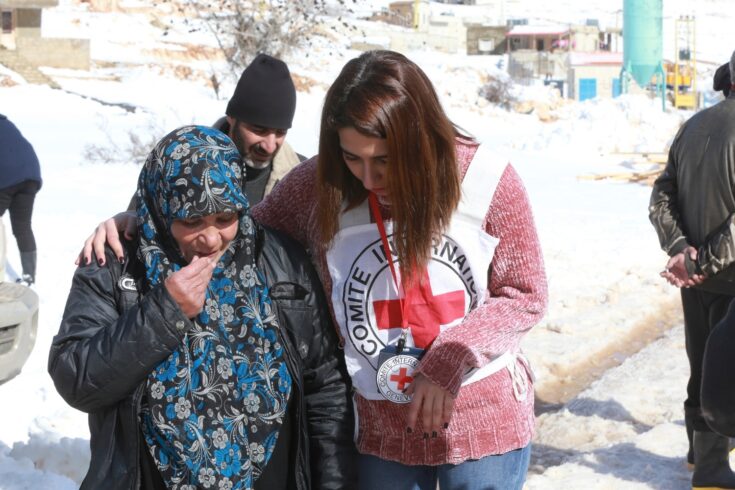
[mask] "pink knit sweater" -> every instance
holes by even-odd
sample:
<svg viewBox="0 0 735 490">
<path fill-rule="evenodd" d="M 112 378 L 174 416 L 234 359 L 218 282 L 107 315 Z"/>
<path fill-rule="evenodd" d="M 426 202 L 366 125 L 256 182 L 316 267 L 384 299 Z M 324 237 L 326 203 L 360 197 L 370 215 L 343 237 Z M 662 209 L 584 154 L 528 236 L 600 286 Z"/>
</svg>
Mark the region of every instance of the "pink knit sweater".
<svg viewBox="0 0 735 490">
<path fill-rule="evenodd" d="M 456 395 L 455 408 L 449 427 L 435 438 L 424 439 L 420 421 L 411 435 L 406 433 L 407 404 L 368 400 L 355 393 L 358 424 L 357 446 L 360 452 L 411 465 L 456 464 L 468 459 L 477 459 L 490 454 L 500 454 L 528 445 L 534 433 L 533 388 L 529 375 L 529 393 L 525 400 L 519 402 L 514 395 L 511 376 L 505 368 L 475 383 L 460 388 L 463 375 L 471 368 L 483 366 L 496 356 L 517 349 L 522 336 L 543 317 L 547 302 L 547 287 L 542 256 L 530 207 L 523 184 L 512 166 L 508 165 L 500 180 L 485 220 L 485 231 L 500 239 L 491 265 L 486 302 L 468 314 L 462 323 L 441 333 L 421 360 L 419 370 L 428 378 Z M 329 299 L 332 286 L 327 266 L 324 247 L 317 241 L 315 219 L 316 157 L 298 166 L 283 179 L 269 196 L 251 211 L 257 221 L 285 232 L 304 244 L 310 251 Z M 464 176 L 478 146 L 457 140 L 458 161 Z M 390 209 L 383 209 L 383 217 L 389 217 Z"/>
</svg>

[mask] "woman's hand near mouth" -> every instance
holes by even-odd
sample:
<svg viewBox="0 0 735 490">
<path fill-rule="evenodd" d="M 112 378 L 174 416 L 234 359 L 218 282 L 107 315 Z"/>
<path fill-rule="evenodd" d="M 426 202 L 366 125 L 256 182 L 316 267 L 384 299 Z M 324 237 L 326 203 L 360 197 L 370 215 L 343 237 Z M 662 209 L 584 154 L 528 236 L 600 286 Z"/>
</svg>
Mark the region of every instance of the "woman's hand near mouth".
<svg viewBox="0 0 735 490">
<path fill-rule="evenodd" d="M 191 263 L 172 274 L 164 283 L 167 290 L 171 296 L 178 305 L 187 318 L 193 318 L 202 310 L 205 300 L 207 287 L 210 281 L 215 265 L 217 261 L 215 257 L 219 251 L 215 251 L 211 256 L 203 257 L 195 255 Z"/>
</svg>

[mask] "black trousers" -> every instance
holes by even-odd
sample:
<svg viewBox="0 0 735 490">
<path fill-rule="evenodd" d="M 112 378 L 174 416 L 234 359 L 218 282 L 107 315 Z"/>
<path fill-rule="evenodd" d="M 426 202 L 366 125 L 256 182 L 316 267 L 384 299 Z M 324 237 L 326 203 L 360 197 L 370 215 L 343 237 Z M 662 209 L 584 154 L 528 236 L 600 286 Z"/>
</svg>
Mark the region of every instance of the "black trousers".
<svg viewBox="0 0 735 490">
<path fill-rule="evenodd" d="M 9 210 L 12 231 L 17 243 L 20 252 L 31 252 L 36 251 L 36 244 L 34 235 L 31 227 L 31 223 L 34 201 L 40 186 L 38 182 L 32 180 L 28 180 L 12 186 L 0 189 L 0 218 L 4 215 L 5 211 Z"/>
<path fill-rule="evenodd" d="M 690 376 L 687 387 L 687 398 L 684 405 L 693 408 L 699 408 L 701 404 L 702 367 L 707 339 L 715 326 L 726 314 L 733 297 L 729 295 L 712 293 L 692 288 L 681 288 L 681 293 L 684 318 L 686 350 L 690 366 Z M 711 431 L 701 415 L 694 418 L 694 430 L 701 431 Z"/>
<path fill-rule="evenodd" d="M 715 327 L 709 338 L 703 362 L 701 400 L 702 413 L 710 427 L 720 434 L 735 438 L 735 389 L 733 389 L 733 379 L 735 379 L 735 319 L 735 302 L 732 302 L 727 314 Z"/>
</svg>

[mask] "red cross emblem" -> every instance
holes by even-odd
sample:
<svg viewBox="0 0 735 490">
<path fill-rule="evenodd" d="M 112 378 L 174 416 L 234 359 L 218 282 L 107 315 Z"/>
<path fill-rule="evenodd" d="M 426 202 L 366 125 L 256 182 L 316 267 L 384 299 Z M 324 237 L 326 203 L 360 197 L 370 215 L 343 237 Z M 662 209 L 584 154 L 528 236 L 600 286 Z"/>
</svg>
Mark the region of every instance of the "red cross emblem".
<svg viewBox="0 0 735 490">
<path fill-rule="evenodd" d="M 390 376 L 390 381 L 397 383 L 397 390 L 402 391 L 407 387 L 405 386 L 409 384 L 413 381 L 413 377 L 407 374 L 407 368 L 401 367 L 398 374 L 394 374 Z"/>
<path fill-rule="evenodd" d="M 406 297 L 412 299 L 408 309 L 408 322 L 416 347 L 427 348 L 440 332 L 440 325 L 449 323 L 464 316 L 465 310 L 465 296 L 462 290 L 445 293 L 434 296 L 431 287 L 428 271 L 424 269 L 419 285 L 406 291 Z M 379 329 L 401 328 L 401 321 L 402 313 L 399 299 L 392 300 L 378 300 L 373 302 L 376 321 Z"/>
</svg>

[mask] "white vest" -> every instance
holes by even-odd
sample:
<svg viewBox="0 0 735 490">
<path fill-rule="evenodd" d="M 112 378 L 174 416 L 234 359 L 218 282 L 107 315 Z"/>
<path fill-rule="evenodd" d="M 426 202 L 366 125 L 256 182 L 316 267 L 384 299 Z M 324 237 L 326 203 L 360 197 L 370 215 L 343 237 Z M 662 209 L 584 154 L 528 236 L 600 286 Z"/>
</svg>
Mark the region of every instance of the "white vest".
<svg viewBox="0 0 735 490">
<path fill-rule="evenodd" d="M 389 345 L 395 345 L 402 331 L 399 298 L 376 224 L 371 223 L 368 204 L 366 199 L 360 206 L 340 214 L 340 227 L 327 254 L 327 261 L 332 282 L 332 305 L 345 345 L 346 363 L 355 388 L 365 399 L 384 400 L 377 387 L 376 376 L 379 350 Z M 412 305 L 409 314 L 410 331 L 406 345 L 424 348 L 442 331 L 460 323 L 469 312 L 484 302 L 489 268 L 498 239 L 486 233 L 483 228 L 483 223 L 500 178 L 508 161 L 482 145 L 478 149 L 462 182 L 462 199 L 451 220 L 449 228 L 433 246 L 431 259 L 427 268 L 429 281 L 424 283 L 420 300 Z M 507 356 L 465 377 L 465 384 L 476 381 L 506 366 L 509 361 Z M 386 221 L 385 226 L 389 244 L 393 248 L 392 221 Z M 393 258 L 398 273 L 398 258 L 394 253 Z"/>
</svg>

